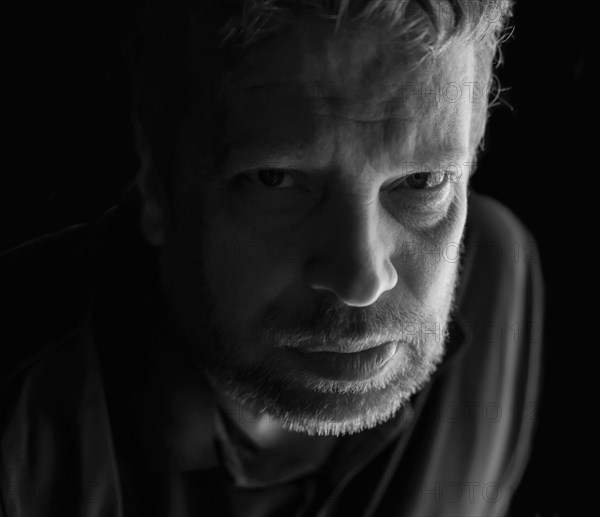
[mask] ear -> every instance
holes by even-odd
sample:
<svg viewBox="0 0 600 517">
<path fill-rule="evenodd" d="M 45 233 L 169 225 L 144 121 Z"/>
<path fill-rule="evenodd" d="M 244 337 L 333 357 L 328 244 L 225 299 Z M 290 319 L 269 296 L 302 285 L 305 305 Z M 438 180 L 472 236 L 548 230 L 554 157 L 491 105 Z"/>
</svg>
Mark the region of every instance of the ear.
<svg viewBox="0 0 600 517">
<path fill-rule="evenodd" d="M 157 246 L 161 246 L 165 243 L 167 223 L 167 215 L 166 198 L 163 188 L 154 172 L 149 168 L 141 170 L 138 174 L 137 181 L 137 185 L 140 193 L 141 203 L 140 224 L 142 233 L 147 241 L 151 244 Z"/>
<path fill-rule="evenodd" d="M 136 182 L 141 200 L 140 225 L 142 233 L 148 242 L 155 246 L 161 246 L 165 243 L 168 216 L 167 207 L 167 197 L 155 169 L 152 165 L 152 160 L 148 143 L 144 136 L 139 123 L 134 121 L 137 148 L 140 161 L 140 169 L 137 175 Z"/>
<path fill-rule="evenodd" d="M 133 121 L 137 149 L 140 160 L 140 168 L 136 178 L 136 183 L 141 199 L 140 226 L 142 233 L 149 243 L 156 246 L 161 246 L 165 243 L 168 214 L 167 197 L 151 158 L 150 146 L 139 121 L 135 117 Z"/>
</svg>

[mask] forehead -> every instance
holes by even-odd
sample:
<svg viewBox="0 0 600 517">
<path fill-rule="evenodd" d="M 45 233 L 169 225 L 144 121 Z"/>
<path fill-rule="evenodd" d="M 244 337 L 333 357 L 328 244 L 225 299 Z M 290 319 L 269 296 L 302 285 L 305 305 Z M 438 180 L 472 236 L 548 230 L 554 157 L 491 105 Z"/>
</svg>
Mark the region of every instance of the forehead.
<svg viewBox="0 0 600 517">
<path fill-rule="evenodd" d="M 465 87 L 473 78 L 473 50 L 468 46 L 453 47 L 436 60 L 426 60 L 417 66 L 415 56 L 403 51 L 388 34 L 369 27 L 341 31 L 335 35 L 331 24 L 309 20 L 297 24 L 286 33 L 268 41 L 253 49 L 229 77 L 223 88 L 223 148 L 243 160 L 244 152 L 263 153 L 265 159 L 284 151 L 289 154 L 302 154 L 318 147 L 322 155 L 327 145 L 325 134 L 342 127 L 351 128 L 361 141 L 368 142 L 372 152 L 381 154 L 397 152 L 399 157 L 418 159 L 418 155 L 435 153 L 455 156 L 467 153 L 471 108 Z M 373 148 L 374 139 L 379 144 Z"/>
</svg>

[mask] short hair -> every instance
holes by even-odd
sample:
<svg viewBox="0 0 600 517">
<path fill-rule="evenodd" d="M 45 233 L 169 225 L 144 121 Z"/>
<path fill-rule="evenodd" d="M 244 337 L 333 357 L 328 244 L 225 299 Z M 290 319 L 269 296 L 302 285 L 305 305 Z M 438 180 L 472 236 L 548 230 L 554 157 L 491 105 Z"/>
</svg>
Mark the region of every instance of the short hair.
<svg viewBox="0 0 600 517">
<path fill-rule="evenodd" d="M 470 142 L 474 160 L 482 146 L 489 110 L 499 91 L 492 68 L 501 62 L 500 44 L 508 31 L 506 25 L 512 14 L 513 0 L 148 0 L 134 29 L 124 41 L 123 48 L 130 69 L 132 107 L 131 114 L 136 132 L 136 141 L 143 168 L 150 168 L 170 193 L 176 129 L 188 102 L 181 86 L 186 82 L 190 57 L 198 46 L 207 46 L 222 56 L 224 76 L 256 43 L 289 27 L 301 15 L 308 15 L 335 23 L 335 31 L 349 25 L 369 24 L 389 30 L 394 41 L 406 52 L 422 50 L 423 59 L 437 56 L 452 44 L 471 41 L 475 44 L 475 64 L 476 84 L 485 86 L 485 96 L 474 116 Z M 218 96 L 219 79 L 214 77 L 214 88 Z"/>
</svg>

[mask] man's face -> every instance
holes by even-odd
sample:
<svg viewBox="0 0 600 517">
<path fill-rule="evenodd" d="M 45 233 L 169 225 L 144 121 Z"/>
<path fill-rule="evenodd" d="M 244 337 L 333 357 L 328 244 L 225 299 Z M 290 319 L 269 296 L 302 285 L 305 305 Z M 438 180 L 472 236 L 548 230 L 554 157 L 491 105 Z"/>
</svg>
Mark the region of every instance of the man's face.
<svg viewBox="0 0 600 517">
<path fill-rule="evenodd" d="M 341 32 L 334 36 L 332 27 L 316 21 L 306 21 L 253 49 L 237 71 L 237 81 L 228 85 L 222 104 L 210 99 L 206 84 L 198 79 L 192 86 L 192 101 L 178 138 L 171 224 L 163 242 L 162 263 L 166 292 L 180 330 L 216 391 L 282 419 L 287 428 L 322 434 L 356 432 L 387 420 L 428 378 L 440 361 L 457 278 L 458 254 L 466 216 L 470 126 L 472 109 L 468 99 L 449 94 L 448 85 L 473 81 L 473 57 L 471 47 L 452 48 L 437 62 L 414 68 L 410 57 L 392 48 L 381 31 Z M 198 63 L 198 77 L 207 74 L 207 62 Z"/>
</svg>

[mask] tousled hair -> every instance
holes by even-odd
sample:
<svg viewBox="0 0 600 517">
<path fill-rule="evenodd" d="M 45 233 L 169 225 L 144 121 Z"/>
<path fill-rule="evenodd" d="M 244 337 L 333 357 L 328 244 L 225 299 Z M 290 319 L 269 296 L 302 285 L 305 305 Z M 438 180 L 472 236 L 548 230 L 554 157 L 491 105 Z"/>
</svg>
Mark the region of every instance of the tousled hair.
<svg viewBox="0 0 600 517">
<path fill-rule="evenodd" d="M 134 28 L 122 44 L 129 65 L 132 91 L 132 115 L 142 167 L 150 170 L 162 183 L 166 190 L 170 192 L 176 128 L 189 104 L 183 85 L 189 80 L 189 69 L 194 52 L 210 51 L 220 54 L 223 78 L 257 43 L 290 27 L 302 14 L 335 23 L 334 32 L 345 26 L 369 25 L 387 30 L 405 53 L 413 51 L 421 56 L 420 60 L 437 57 L 453 44 L 472 42 L 475 46 L 475 72 L 477 84 L 486 85 L 489 98 L 484 99 L 475 118 L 470 142 L 476 159 L 477 150 L 481 149 L 489 109 L 498 97 L 499 89 L 493 74 L 494 65 L 501 63 L 500 45 L 508 33 L 506 24 L 512 14 L 513 0 L 148 0 Z M 215 76 L 214 83 L 216 96 L 222 82 Z"/>
</svg>

